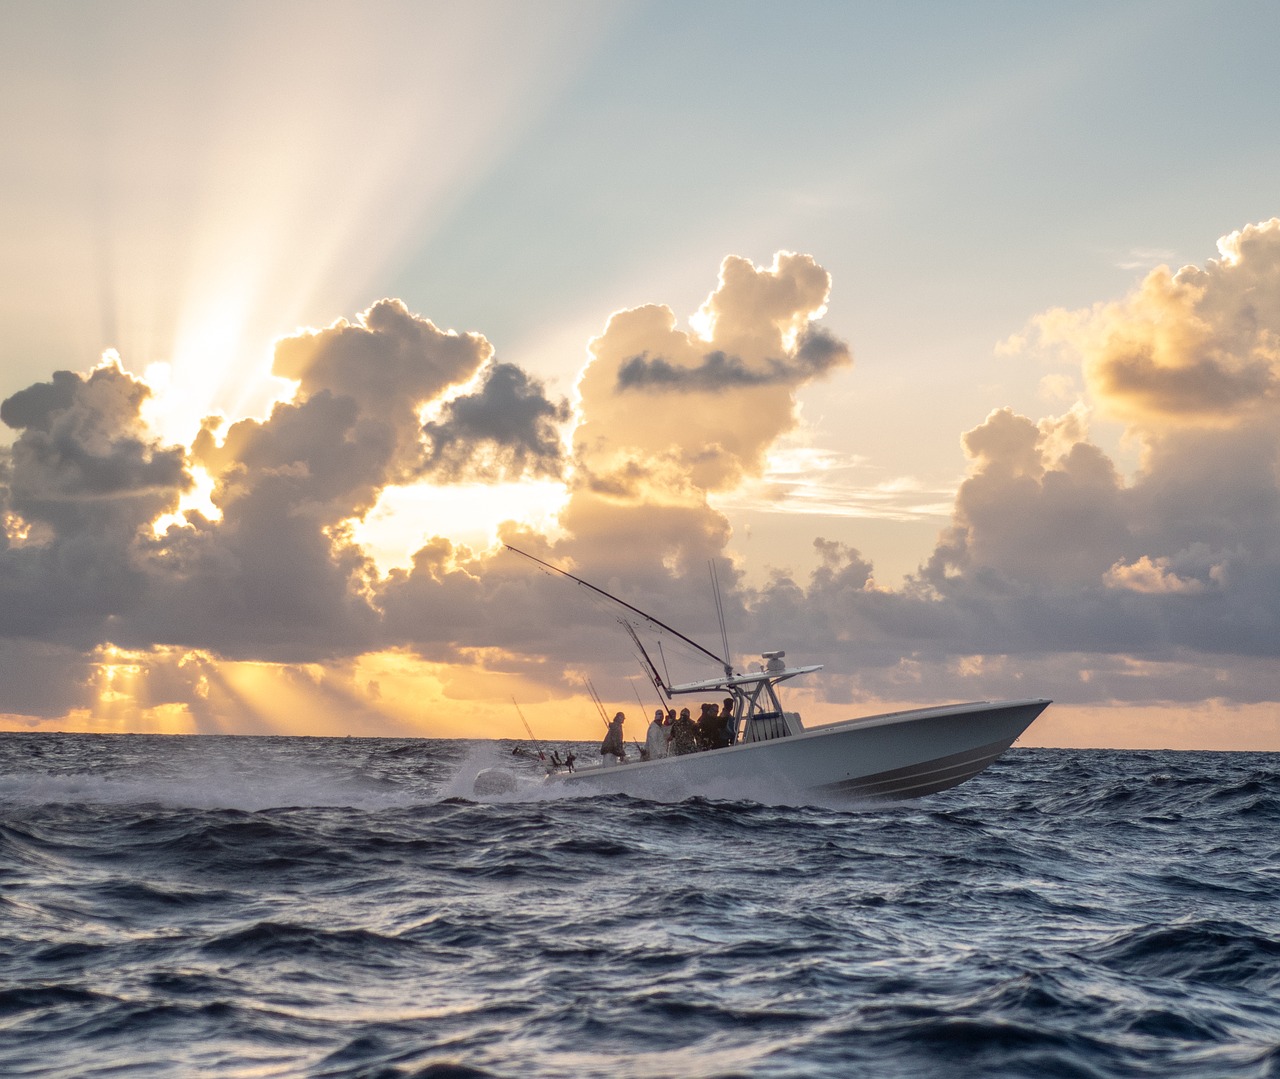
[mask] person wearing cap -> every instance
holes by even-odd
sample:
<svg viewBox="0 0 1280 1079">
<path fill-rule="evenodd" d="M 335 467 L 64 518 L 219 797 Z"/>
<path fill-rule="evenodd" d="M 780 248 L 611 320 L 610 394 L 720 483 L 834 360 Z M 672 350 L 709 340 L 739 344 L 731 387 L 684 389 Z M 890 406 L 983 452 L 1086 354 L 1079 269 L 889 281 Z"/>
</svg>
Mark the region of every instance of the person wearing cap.
<svg viewBox="0 0 1280 1079">
<path fill-rule="evenodd" d="M 663 710 L 660 708 L 655 711 L 653 719 L 649 725 L 646 736 L 646 750 L 648 759 L 652 761 L 666 756 L 667 748 L 667 731 L 663 721 Z"/>
<path fill-rule="evenodd" d="M 626 761 L 626 755 L 622 731 L 624 719 L 624 713 L 618 711 L 608 725 L 608 731 L 600 746 L 600 753 L 602 757 L 602 763 L 617 763 L 606 760 L 610 756 L 617 757 L 617 762 Z"/>
<path fill-rule="evenodd" d="M 697 728 L 690 716 L 689 708 L 683 708 L 680 713 L 679 717 L 672 726 L 669 750 L 669 755 L 682 755 L 698 751 Z"/>
</svg>

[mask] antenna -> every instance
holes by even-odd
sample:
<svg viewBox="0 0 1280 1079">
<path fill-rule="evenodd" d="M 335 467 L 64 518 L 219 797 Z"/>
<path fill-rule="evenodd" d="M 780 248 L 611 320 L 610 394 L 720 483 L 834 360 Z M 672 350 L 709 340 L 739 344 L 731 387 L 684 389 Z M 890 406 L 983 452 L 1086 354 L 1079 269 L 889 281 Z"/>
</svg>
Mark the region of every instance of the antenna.
<svg viewBox="0 0 1280 1079">
<path fill-rule="evenodd" d="M 671 682 L 668 668 L 664 653 L 661 638 L 657 642 L 660 659 L 662 660 L 665 682 L 668 686 Z M 667 694 L 668 699 L 672 698 L 669 692 Z"/>
<path fill-rule="evenodd" d="M 723 644 L 724 666 L 726 676 L 732 677 L 733 673 L 730 662 L 731 656 L 728 640 L 722 599 L 715 559 L 709 559 L 708 561 L 717 616 Z"/>
</svg>

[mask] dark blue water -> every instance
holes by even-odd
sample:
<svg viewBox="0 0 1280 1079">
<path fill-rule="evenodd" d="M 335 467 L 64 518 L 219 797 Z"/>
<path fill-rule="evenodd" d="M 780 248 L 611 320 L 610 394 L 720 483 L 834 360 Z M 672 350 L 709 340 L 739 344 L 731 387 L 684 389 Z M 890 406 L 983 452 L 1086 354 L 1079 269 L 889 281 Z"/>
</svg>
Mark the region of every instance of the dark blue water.
<svg viewBox="0 0 1280 1079">
<path fill-rule="evenodd" d="M 618 796 L 477 803 L 458 796 L 494 745 L 430 741 L 0 735 L 0 1076 L 880 1076 L 1280 1076 L 1280 759 L 1276 755 L 1015 750 L 965 787 L 915 803 L 853 808 L 694 798 L 671 805 Z"/>
</svg>

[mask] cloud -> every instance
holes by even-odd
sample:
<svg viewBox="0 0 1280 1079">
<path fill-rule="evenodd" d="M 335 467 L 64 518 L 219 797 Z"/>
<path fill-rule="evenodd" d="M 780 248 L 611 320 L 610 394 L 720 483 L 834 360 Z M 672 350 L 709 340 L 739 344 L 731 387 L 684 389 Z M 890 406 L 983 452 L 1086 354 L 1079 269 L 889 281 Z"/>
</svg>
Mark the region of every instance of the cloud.
<svg viewBox="0 0 1280 1079">
<path fill-rule="evenodd" d="M 387 467 L 400 466 L 410 472 L 419 453 L 419 409 L 451 387 L 467 383 L 492 356 L 492 348 L 482 335 L 441 331 L 428 319 L 413 315 L 400 299 L 384 299 L 372 305 L 352 324 L 342 319 L 324 330 L 303 332 L 276 343 L 272 373 L 299 382 L 299 398 L 305 400 L 326 393 L 337 399 L 350 401 L 363 425 L 377 424 L 388 445 Z"/>
<path fill-rule="evenodd" d="M 442 407 L 440 417 L 423 425 L 422 430 L 427 442 L 423 471 L 436 479 L 447 482 L 477 478 L 491 480 L 517 478 L 525 474 L 557 477 L 563 472 L 565 455 L 559 429 L 571 418 L 567 401 L 553 402 L 545 396 L 542 385 L 517 366 L 507 363 L 494 363 L 487 367 L 478 390 L 452 399 Z"/>
<path fill-rule="evenodd" d="M 0 419 L 21 433 L 11 451 L 10 499 L 13 510 L 28 521 L 45 524 L 61 537 L 110 533 L 124 540 L 163 512 L 176 507 L 178 495 L 190 485 L 181 448 L 160 446 L 141 421 L 140 406 L 150 393 L 145 384 L 126 375 L 114 361 L 98 367 L 85 378 L 68 371 L 57 372 L 51 382 L 33 385 L 0 403 Z"/>
<path fill-rule="evenodd" d="M 955 578 L 985 581 L 991 588 L 1076 587 L 1096 581 L 1115 562 L 1115 552 L 1126 550 L 1128 533 L 1121 480 L 1111 461 L 1093 444 L 1083 439 L 1063 441 L 1062 427 L 1075 428 L 1078 418 L 1035 422 L 1002 408 L 964 436 L 963 443 L 972 463 L 971 473 L 957 491 L 953 520 L 924 569 L 924 579 L 944 593 Z"/>
<path fill-rule="evenodd" d="M 139 413 L 149 389 L 110 361 L 85 376 L 59 371 L 52 380 L 17 393 L 0 404 L 0 418 L 19 431 L 5 470 L 6 543 L 0 551 L 0 634 L 90 646 L 97 641 L 107 620 L 123 617 L 134 608 L 145 577 L 145 536 L 157 515 L 175 510 L 190 481 L 182 448 L 161 446 L 148 432 Z"/>
<path fill-rule="evenodd" d="M 379 614 L 371 598 L 375 569 L 350 536 L 349 521 L 366 514 L 386 485 L 418 474 L 422 465 L 419 411 L 440 395 L 474 377 L 493 355 L 484 337 L 443 332 L 396 301 L 384 299 L 357 318 L 281 340 L 276 349 L 274 371 L 299 383 L 293 399 L 277 405 L 265 420 L 239 420 L 219 435 L 220 421 L 207 422 L 188 451 L 155 443 L 139 411 L 150 392 L 146 384 L 108 363 L 85 377 L 64 372 L 7 400 L 0 416 L 21 432 L 11 451 L 6 488 L 7 535 L 29 534 L 4 551 L 2 626 L 9 633 L 94 647 L 108 641 L 135 650 L 158 645 L 207 650 L 218 656 L 291 662 L 358 653 L 378 643 Z M 195 514 L 157 538 L 150 522 L 176 509 L 196 464 L 213 476 L 217 521 Z"/>
<path fill-rule="evenodd" d="M 704 334 L 678 328 L 671 309 L 653 304 L 615 313 L 590 345 L 590 359 L 580 379 L 568 498 L 560 514 L 558 539 L 507 531 L 508 541 L 581 574 L 641 607 L 662 609 L 663 617 L 712 641 L 717 636 L 707 574 L 707 559 L 722 558 L 732 534 L 726 517 L 708 504 L 708 494 L 762 473 L 768 448 L 795 423 L 795 389 L 849 359 L 848 347 L 822 331 L 815 322 L 829 297 L 830 277 L 808 256 L 779 254 L 768 268 L 730 257 L 697 320 Z M 548 579 L 514 556 L 485 559 L 438 539 L 422 549 L 409 569 L 392 573 L 377 594 L 388 641 L 400 641 L 435 661 L 460 661 L 486 647 L 487 662 L 511 672 L 545 671 L 541 676 L 562 682 L 587 661 L 635 676 L 639 672 L 623 635 L 601 631 L 613 618 L 562 581 Z M 456 431 L 481 442 L 491 429 L 470 419 L 503 397 L 489 381 L 426 428 L 430 442 Z M 735 569 L 721 574 L 731 615 L 745 620 Z M 550 417 L 545 399 L 529 393 L 529 416 Z M 636 367 L 635 356 L 662 357 L 662 363 Z M 504 428 L 507 444 L 523 442 Z M 692 678 L 705 667 L 685 671 Z"/>
<path fill-rule="evenodd" d="M 579 383 L 582 417 L 574 435 L 575 460 L 596 491 L 660 501 L 701 501 L 708 491 L 726 490 L 763 471 L 766 450 L 796 423 L 794 391 L 806 383 L 852 361 L 849 348 L 817 325 L 829 298 L 831 278 L 810 256 L 779 252 L 767 268 L 733 255 L 723 261 L 717 286 L 694 317 L 701 334 L 678 329 L 670 308 L 651 305 L 617 313 L 590 345 L 591 359 Z"/>
<path fill-rule="evenodd" d="M 1280 401 L 1280 217 L 1233 232 L 1219 241 L 1219 259 L 1209 259 L 1203 269 L 1189 265 L 1174 273 L 1162 266 L 1150 272 L 1136 291 L 1123 300 L 1072 313 L 1058 308 L 1039 317 L 1033 325 L 1044 343 L 1065 346 L 1081 357 L 1089 391 L 1108 414 L 1144 427 L 1164 428 L 1173 425 L 1234 425 L 1260 414 L 1275 415 Z"/>
<path fill-rule="evenodd" d="M 1128 566 L 1118 562 L 1109 569 L 1102 579 L 1108 587 L 1149 594 L 1170 594 L 1195 595 L 1204 591 L 1205 585 L 1201 580 L 1181 577 L 1171 570 L 1169 557 L 1153 559 L 1144 555 Z"/>
<path fill-rule="evenodd" d="M 621 680 L 638 672 L 627 641 L 583 592 L 510 556 L 460 547 L 442 537 L 447 522 L 421 521 L 425 541 L 409 566 L 381 577 L 351 531 L 389 485 L 562 476 L 568 493 L 553 536 L 508 522 L 503 538 L 580 574 L 707 642 L 718 640 L 706 561 L 718 558 L 731 639 L 745 649 L 777 647 L 826 667 L 834 697 L 900 702 L 1048 695 L 1075 702 L 1191 700 L 1200 693 L 1249 703 L 1280 697 L 1280 422 L 1272 387 L 1280 226 L 1270 222 L 1227 237 L 1205 270 L 1155 271 L 1132 296 L 1076 313 L 1048 312 L 1035 325 L 1078 370 L 1087 398 L 1039 420 L 998 406 L 959 439 L 969 467 L 934 548 L 900 589 L 877 587 L 872 564 L 855 548 L 817 538 L 818 568 L 803 581 L 780 573 L 754 587 L 725 559 L 733 533 L 713 499 L 764 480 L 780 439 L 796 429 L 795 393 L 851 361 L 849 348 L 819 327 L 832 282 L 811 257 L 781 253 L 765 268 L 731 256 L 689 330 L 656 303 L 615 313 L 592 342 L 572 413 L 517 364 L 497 361 L 483 336 L 442 331 L 398 301 L 384 299 L 355 319 L 281 340 L 273 369 L 298 387 L 264 419 L 209 420 L 188 450 L 159 443 L 141 418 L 149 387 L 111 362 L 85 375 L 61 372 L 0 404 L 18 438 L 0 461 L 0 664 L 15 672 L 32 656 L 50 686 L 0 685 L 0 709 L 44 716 L 124 697 L 102 671 L 146 668 L 129 683 L 138 707 L 181 709 L 199 729 L 219 729 L 261 661 L 289 667 L 279 686 L 347 693 L 361 656 L 443 664 L 574 693 L 584 666 Z M 1090 432 L 1094 413 L 1120 417 L 1145 448 L 1137 472 L 1124 476 Z M 150 522 L 176 508 L 197 466 L 213 477 L 217 520 L 194 512 L 159 536 Z M 137 660 L 109 663 L 108 641 Z"/>
<path fill-rule="evenodd" d="M 351 538 L 348 522 L 369 512 L 386 486 L 413 478 L 422 466 L 419 411 L 444 392 L 471 379 L 493 355 L 483 336 L 442 331 L 395 300 L 381 300 L 359 316 L 356 325 L 340 320 L 324 330 L 304 332 L 277 343 L 273 372 L 299 382 L 294 400 L 276 405 L 268 419 L 233 423 L 220 443 L 212 427 L 203 429 L 191 452 L 216 480 L 212 498 L 223 515 L 218 522 L 170 533 L 162 557 L 155 560 L 146 617 L 139 620 L 136 639 L 211 650 L 219 655 L 295 662 L 360 653 L 379 641 L 379 615 L 373 599 L 374 566 Z"/>
<path fill-rule="evenodd" d="M 873 572 L 857 550 L 824 544 L 820 569 L 805 582 L 780 575 L 745 598 L 750 626 L 792 652 L 822 662 L 850 699 L 913 701 L 1047 695 L 1068 703 L 1280 700 L 1280 418 L 1274 405 L 1275 283 L 1280 277 L 1280 227 L 1270 222 L 1242 230 L 1220 242 L 1221 259 L 1171 275 L 1155 271 L 1132 296 L 1079 313 L 1049 312 L 1036 324 L 1083 377 L 1088 396 L 1060 415 L 1036 419 L 999 407 L 961 438 L 970 468 L 957 492 L 949 523 L 917 574 L 895 592 L 867 586 Z M 1125 435 L 1144 446 L 1139 469 L 1126 478 L 1089 432 L 1094 410 L 1126 420 Z"/>
<path fill-rule="evenodd" d="M 753 368 L 741 359 L 718 350 L 706 353 L 696 367 L 680 367 L 661 357 L 650 358 L 647 354 L 633 356 L 622 364 L 618 372 L 618 387 L 622 392 L 639 389 L 714 393 L 745 386 L 794 385 L 821 374 L 833 367 L 850 364 L 851 356 L 848 347 L 818 326 L 803 331 L 789 359 L 770 358 Z"/>
</svg>

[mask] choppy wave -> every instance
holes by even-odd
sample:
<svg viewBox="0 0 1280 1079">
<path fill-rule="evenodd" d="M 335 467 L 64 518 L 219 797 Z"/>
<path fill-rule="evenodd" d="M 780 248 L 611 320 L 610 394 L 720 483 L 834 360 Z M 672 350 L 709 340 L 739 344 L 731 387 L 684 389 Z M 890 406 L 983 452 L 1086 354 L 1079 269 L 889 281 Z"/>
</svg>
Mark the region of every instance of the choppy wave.
<svg viewBox="0 0 1280 1079">
<path fill-rule="evenodd" d="M 0 743 L 0 1073 L 9 1076 L 830 1076 L 1280 1076 L 1280 763 L 1272 754 L 1012 752 L 972 783 L 917 803 L 852 808 L 803 804 L 785 791 L 660 801 L 620 796 L 555 798 L 530 781 L 512 795 L 481 802 L 466 796 L 479 769 L 510 758 L 508 745 L 456 742 L 1 735 Z"/>
</svg>

